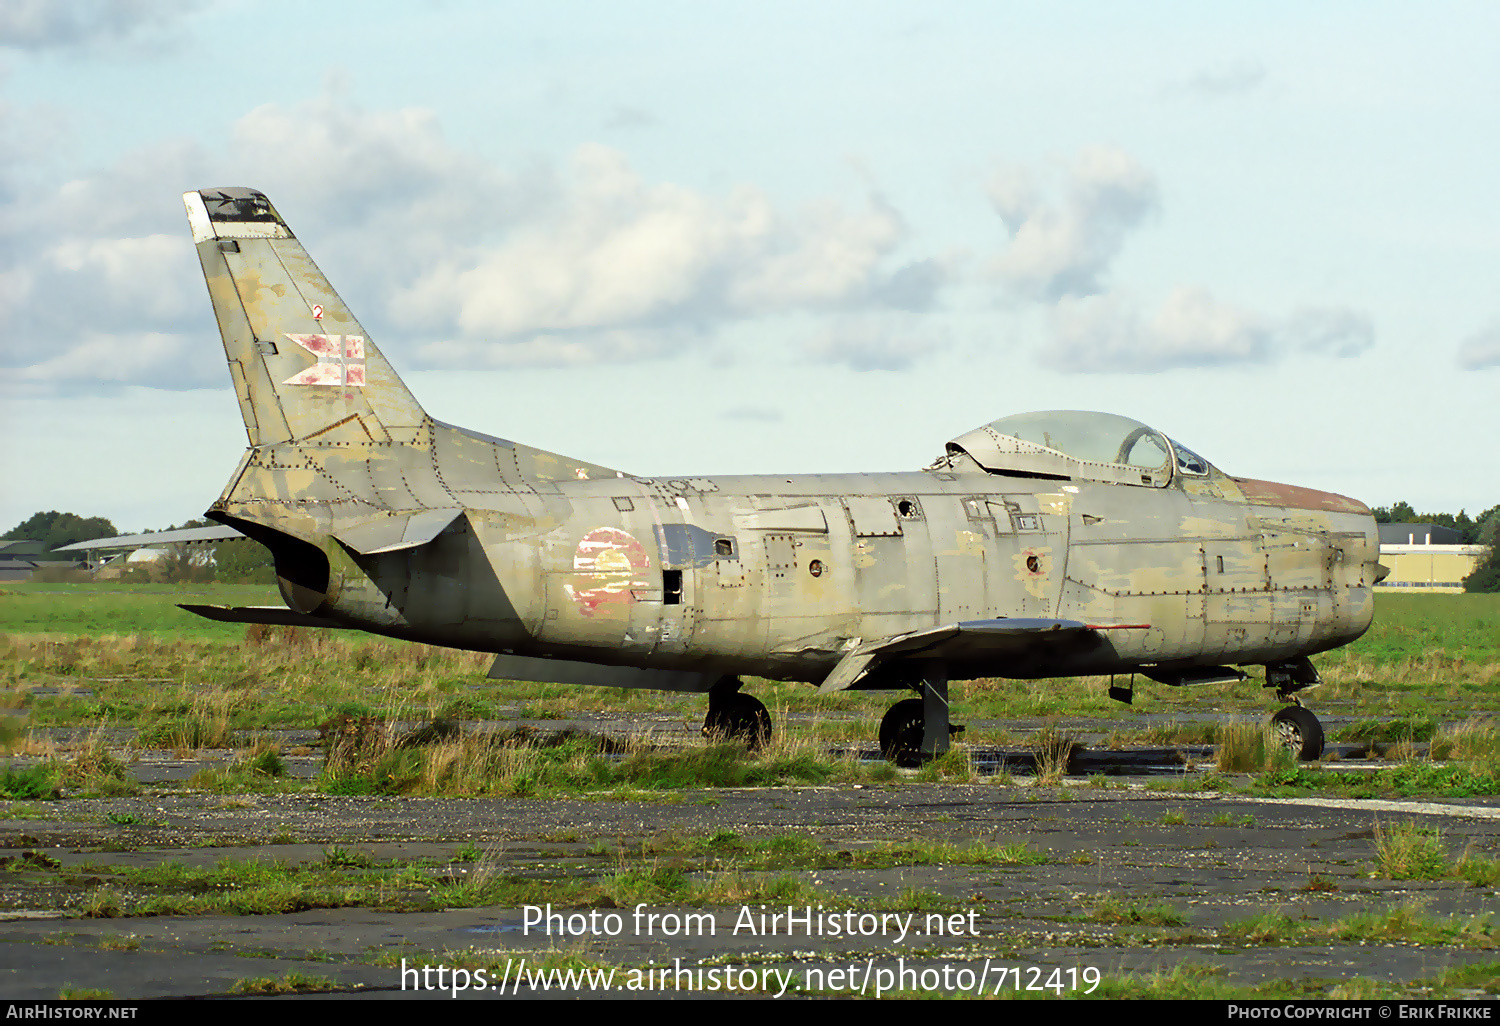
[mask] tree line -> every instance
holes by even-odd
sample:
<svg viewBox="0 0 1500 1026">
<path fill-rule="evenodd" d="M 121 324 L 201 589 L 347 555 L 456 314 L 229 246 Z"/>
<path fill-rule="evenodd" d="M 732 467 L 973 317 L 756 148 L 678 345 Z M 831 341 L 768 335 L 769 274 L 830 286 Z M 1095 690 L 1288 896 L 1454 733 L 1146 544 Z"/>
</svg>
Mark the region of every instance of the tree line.
<svg viewBox="0 0 1500 1026">
<path fill-rule="evenodd" d="M 257 542 L 245 540 L 230 540 L 203 546 L 165 545 L 166 555 L 151 567 L 137 566 L 124 568 L 125 579 L 146 579 L 180 583 L 204 583 L 209 582 L 270 584 L 276 581 L 270 552 Z M 121 533 L 110 519 L 101 516 L 87 517 L 53 510 L 36 513 L 0 536 L 0 540 L 29 540 L 42 542 L 47 554 L 60 558 L 77 554 L 55 554 L 53 550 L 73 543 L 117 536 Z M 192 520 L 160 529 L 166 531 L 212 526 L 207 520 Z M 142 534 L 159 533 L 148 528 Z"/>
</svg>

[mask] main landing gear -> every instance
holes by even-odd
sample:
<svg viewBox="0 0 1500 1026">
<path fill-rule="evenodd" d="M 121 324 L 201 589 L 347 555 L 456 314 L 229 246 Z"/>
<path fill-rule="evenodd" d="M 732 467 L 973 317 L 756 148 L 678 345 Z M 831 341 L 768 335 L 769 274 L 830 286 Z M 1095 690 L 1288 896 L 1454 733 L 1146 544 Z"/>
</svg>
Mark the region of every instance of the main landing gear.
<svg viewBox="0 0 1500 1026">
<path fill-rule="evenodd" d="M 1314 761 L 1320 758 L 1324 749 L 1324 732 L 1319 719 L 1299 702 L 1295 693 L 1321 683 L 1319 676 L 1306 656 L 1283 663 L 1266 665 L 1266 688 L 1275 688 L 1279 700 L 1292 703 L 1272 716 L 1272 726 L 1281 745 L 1302 761 Z"/>
<path fill-rule="evenodd" d="M 711 740 L 741 742 L 751 751 L 757 750 L 770 740 L 772 729 L 771 717 L 764 704 L 752 696 L 741 692 L 742 683 L 738 677 L 725 676 L 709 689 L 709 704 L 702 731 L 703 735 Z"/>
<path fill-rule="evenodd" d="M 882 719 L 879 731 L 879 745 L 883 756 L 901 768 L 914 768 L 949 751 L 952 736 L 965 728 L 950 724 L 947 694 L 947 667 L 939 661 L 923 664 L 919 690 L 923 697 L 902 700 L 891 707 Z"/>
</svg>

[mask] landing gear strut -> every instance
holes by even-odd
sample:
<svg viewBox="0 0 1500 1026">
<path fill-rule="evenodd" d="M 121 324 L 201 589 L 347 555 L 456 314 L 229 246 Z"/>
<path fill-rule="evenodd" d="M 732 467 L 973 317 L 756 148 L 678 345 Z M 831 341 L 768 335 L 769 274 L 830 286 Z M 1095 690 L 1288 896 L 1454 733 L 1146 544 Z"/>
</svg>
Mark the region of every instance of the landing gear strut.
<svg viewBox="0 0 1500 1026">
<path fill-rule="evenodd" d="M 891 707 L 882 720 L 879 732 L 880 749 L 885 758 L 903 768 L 914 768 L 949 751 L 952 736 L 965 728 L 950 724 L 947 694 L 947 666 L 939 661 L 923 664 L 920 690 L 923 697 L 902 700 Z"/>
<path fill-rule="evenodd" d="M 743 742 L 750 751 L 756 751 L 770 740 L 772 729 L 771 717 L 764 704 L 752 696 L 740 692 L 741 682 L 738 677 L 723 677 L 709 691 L 709 704 L 702 731 L 703 735 L 711 740 Z"/>
</svg>

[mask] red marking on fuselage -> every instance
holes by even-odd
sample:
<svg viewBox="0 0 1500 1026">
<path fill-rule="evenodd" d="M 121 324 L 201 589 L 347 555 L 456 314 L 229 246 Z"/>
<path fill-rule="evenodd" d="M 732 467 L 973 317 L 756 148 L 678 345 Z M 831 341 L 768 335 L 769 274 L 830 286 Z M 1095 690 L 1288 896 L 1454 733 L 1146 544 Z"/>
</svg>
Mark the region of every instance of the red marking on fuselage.
<svg viewBox="0 0 1500 1026">
<path fill-rule="evenodd" d="M 625 531 L 610 527 L 598 527 L 586 534 L 576 547 L 573 565 L 576 582 L 563 585 L 583 616 L 592 617 L 599 614 L 602 608 L 618 603 L 627 604 L 635 600 L 632 589 L 648 589 L 651 582 L 642 579 L 641 572 L 649 568 L 649 559 L 642 545 Z"/>
<path fill-rule="evenodd" d="M 1252 504 L 1277 506 L 1290 508 L 1371 515 L 1369 508 L 1363 503 L 1349 497 L 1303 487 L 1253 479 L 1234 478 L 1246 500 Z"/>
</svg>

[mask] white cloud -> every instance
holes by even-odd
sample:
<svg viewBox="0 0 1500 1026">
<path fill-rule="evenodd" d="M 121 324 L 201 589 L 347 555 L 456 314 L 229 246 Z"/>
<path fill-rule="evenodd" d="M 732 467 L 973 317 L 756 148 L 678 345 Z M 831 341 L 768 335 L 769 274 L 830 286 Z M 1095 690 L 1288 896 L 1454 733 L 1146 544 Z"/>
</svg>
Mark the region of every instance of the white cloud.
<svg viewBox="0 0 1500 1026">
<path fill-rule="evenodd" d="M 1345 358 L 1357 356 L 1374 346 L 1374 332 L 1372 320 L 1367 314 L 1348 308 L 1303 308 L 1285 320 L 1278 329 L 1278 336 L 1287 349 Z"/>
<path fill-rule="evenodd" d="M 176 389 L 222 386 L 224 377 L 222 352 L 204 345 L 201 335 L 148 332 L 106 334 L 90 332 L 65 345 L 48 348 L 36 355 L 42 358 L 7 374 L 1 393 L 11 396 L 106 392 L 120 385 L 133 384 Z"/>
<path fill-rule="evenodd" d="M 1205 98 L 1217 98 L 1251 91 L 1263 84 L 1267 76 L 1264 66 L 1258 60 L 1242 58 L 1222 62 L 1198 72 L 1179 87 L 1180 91 Z"/>
<path fill-rule="evenodd" d="M 859 302 L 881 287 L 881 263 L 904 237 L 900 218 L 878 203 L 855 213 L 829 202 L 794 216 L 782 212 L 759 190 L 744 185 L 717 199 L 677 185 L 647 183 L 636 174 L 622 153 L 602 146 L 585 146 L 575 154 L 571 176 L 542 203 L 506 226 L 500 237 L 438 264 L 392 299 L 392 312 L 402 323 L 449 326 L 468 339 L 519 340 L 536 333 L 633 326 L 708 325 L 724 319 Z"/>
<path fill-rule="evenodd" d="M 6 0 L 0 7 L 0 47 L 35 50 L 79 47 L 97 43 L 116 42 L 134 37 L 168 32 L 177 24 L 204 6 L 203 0 L 177 0 L 170 4 L 159 0 Z"/>
<path fill-rule="evenodd" d="M 417 350 L 417 360 L 423 367 L 462 369 L 498 369 L 528 367 L 566 367 L 656 359 L 682 350 L 692 342 L 692 336 L 686 332 L 666 330 L 617 330 L 604 329 L 562 333 L 540 333 L 503 345 L 479 341 L 442 341 L 425 344 Z"/>
<path fill-rule="evenodd" d="M 817 336 L 807 348 L 809 355 L 819 362 L 842 364 L 856 371 L 885 370 L 902 370 L 948 347 L 948 337 L 925 320 L 910 314 L 892 313 L 851 315 L 837 319 Z"/>
<path fill-rule="evenodd" d="M 787 311 L 925 308 L 948 278 L 946 264 L 919 259 L 892 266 L 907 231 L 899 215 L 876 197 L 855 208 L 830 199 L 791 211 L 750 185 L 716 195 L 640 177 L 621 152 L 599 145 L 582 146 L 565 172 L 538 162 L 511 171 L 448 144 L 436 115 L 424 109 L 364 111 L 335 93 L 293 106 L 266 105 L 239 118 L 223 154 L 178 141 L 161 141 L 83 179 L 0 192 L 0 294 L 5 300 L 0 366 L 25 368 L 28 382 L 127 382 L 162 387 L 199 387 L 199 373 L 172 374 L 181 361 L 125 357 L 101 361 L 99 348 L 112 333 L 124 352 L 140 349 L 142 338 L 168 338 L 199 331 L 207 348 L 213 325 L 177 196 L 179 188 L 247 185 L 265 191 L 324 266 L 338 267 L 336 286 L 388 350 L 415 342 L 425 364 L 499 366 L 616 362 L 658 358 L 711 338 L 720 325 Z"/>
<path fill-rule="evenodd" d="M 1060 370 L 1078 373 L 1145 373 L 1183 367 L 1205 367 L 1266 363 L 1292 351 L 1352 358 L 1373 346 L 1373 329 L 1366 315 L 1347 309 L 1305 308 L 1283 318 L 1270 318 L 1220 300 L 1202 287 L 1181 287 L 1173 290 L 1151 317 L 1143 319 L 1132 300 L 1116 293 L 1087 297 L 1064 297 L 1052 309 L 1052 338 L 1042 360 Z"/>
<path fill-rule="evenodd" d="M 156 234 L 135 238 L 81 240 L 73 239 L 60 242 L 44 255 L 45 262 L 54 270 L 71 277 L 74 291 L 88 294 L 74 297 L 74 303 L 88 306 L 133 311 L 152 322 L 173 322 L 201 302 L 203 291 L 192 275 L 199 265 L 179 235 Z"/>
<path fill-rule="evenodd" d="M 1142 373 L 1180 367 L 1207 367 L 1267 362 L 1289 353 L 1352 357 L 1369 350 L 1375 339 L 1369 315 L 1346 307 L 1307 307 L 1281 317 L 1269 316 L 1219 299 L 1202 286 L 1176 286 L 1149 318 L 1142 315 L 1133 299 L 1107 287 L 1108 272 L 1132 233 L 1160 208 L 1156 177 L 1123 150 L 1105 145 L 1082 149 L 1048 190 L 1028 169 L 1016 165 L 1002 169 L 989 182 L 989 198 L 1011 233 L 1011 240 L 992 266 L 1012 294 L 1043 304 L 1048 310 L 1051 334 L 1041 361 L 1071 373 Z M 1247 66 L 1238 66 L 1237 79 L 1256 78 Z"/>
<path fill-rule="evenodd" d="M 1144 322 L 1130 300 L 1116 294 L 1061 298 L 1052 311 L 1053 338 L 1044 360 L 1061 370 L 1084 373 L 1113 372 L 1138 373 L 1184 366 L 1208 366 L 1227 363 L 1258 362 L 1269 353 L 1269 331 L 1252 313 L 1220 302 L 1202 288 L 1180 288 L 1173 291 L 1152 318 Z"/>
<path fill-rule="evenodd" d="M 1464 340 L 1457 353 L 1457 362 L 1462 369 L 1476 370 L 1500 366 L 1500 320 L 1497 320 Z"/>
<path fill-rule="evenodd" d="M 626 131 L 657 127 L 661 123 L 655 114 L 641 108 L 625 105 L 617 105 L 604 122 L 602 127 L 607 131 Z"/>
<path fill-rule="evenodd" d="M 1084 148 L 1068 165 L 1060 196 L 1048 196 L 1025 167 L 1005 167 L 992 178 L 988 189 L 991 203 L 1004 221 L 1012 239 L 995 264 L 995 271 L 1011 290 L 1023 297 L 1051 301 L 1066 296 L 1089 295 L 1104 290 L 1103 278 L 1129 234 L 1159 207 L 1156 178 L 1124 150 L 1103 145 Z"/>
</svg>

